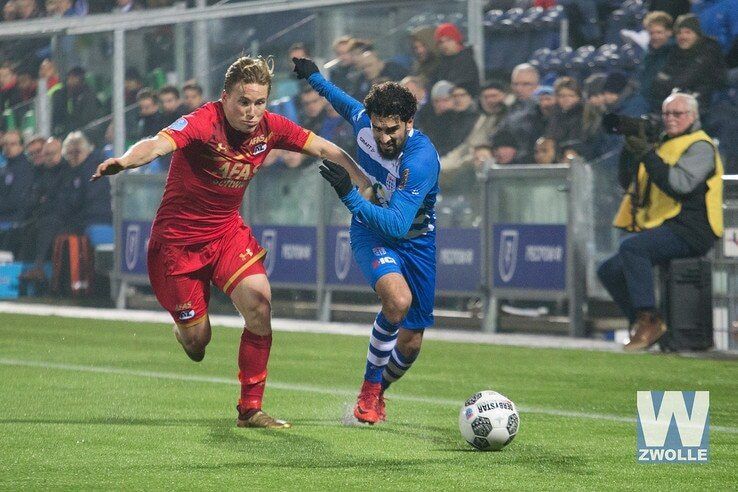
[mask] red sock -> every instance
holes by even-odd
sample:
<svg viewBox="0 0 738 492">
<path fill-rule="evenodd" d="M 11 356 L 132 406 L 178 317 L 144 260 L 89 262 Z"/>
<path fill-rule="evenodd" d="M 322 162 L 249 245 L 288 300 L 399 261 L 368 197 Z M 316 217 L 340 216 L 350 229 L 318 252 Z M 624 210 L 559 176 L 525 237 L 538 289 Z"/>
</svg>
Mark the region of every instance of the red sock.
<svg viewBox="0 0 738 492">
<path fill-rule="evenodd" d="M 267 374 L 267 367 L 272 339 L 272 335 L 260 336 L 244 329 L 240 343 L 238 360 L 239 372 L 238 377 L 241 384 L 241 396 L 238 403 L 239 411 L 245 413 L 249 410 L 259 410 L 261 407 Z"/>
</svg>

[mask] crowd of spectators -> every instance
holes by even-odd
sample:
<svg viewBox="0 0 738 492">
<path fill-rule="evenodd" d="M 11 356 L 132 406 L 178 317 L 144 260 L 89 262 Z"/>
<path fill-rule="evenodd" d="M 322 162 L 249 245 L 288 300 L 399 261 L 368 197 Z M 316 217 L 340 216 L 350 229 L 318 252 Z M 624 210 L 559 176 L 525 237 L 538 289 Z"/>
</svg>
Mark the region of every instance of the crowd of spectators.
<svg viewBox="0 0 738 492">
<path fill-rule="evenodd" d="M 489 163 L 535 165 L 567 161 L 578 156 L 591 161 L 619 151 L 623 139 L 603 132 L 601 121 L 607 111 L 631 116 L 656 115 L 664 98 L 675 88 L 697 94 L 706 128 L 720 139 L 728 173 L 738 170 L 737 132 L 738 110 L 728 71 L 735 41 L 725 34 L 718 40 L 705 33 L 706 11 L 728 1 L 660 2 L 653 0 L 643 22 L 641 60 L 636 70 L 605 69 L 583 74 L 564 69 L 546 71 L 534 62 L 518 64 L 509 74 L 493 73 L 478 65 L 461 26 L 447 22 L 416 27 L 409 32 L 407 47 L 388 57 L 370 40 L 343 35 L 332 44 L 335 58 L 326 64 L 326 73 L 335 84 L 361 101 L 373 83 L 395 80 L 409 88 L 419 101 L 414 126 L 431 137 L 442 159 L 440 208 L 445 203 L 457 208 L 445 216 L 452 225 L 469 225 L 479 220 L 479 177 Z M 75 185 L 93 164 L 111 152 L 114 132 L 110 118 L 110 99 L 102 97 L 93 75 L 79 65 L 61 72 L 41 40 L 20 40 L 22 53 L 33 53 L 35 63 L 19 62 L 7 53 L 20 45 L 0 48 L 0 130 L 3 141 L 0 204 L 0 221 L 4 229 L 2 249 L 12 249 L 19 257 L 36 262 L 48 254 L 49 240 L 40 236 L 70 229 L 81 231 L 96 221 L 110 222 L 110 190 L 91 193 L 86 182 Z M 126 134 L 127 144 L 151 135 L 203 104 L 203 89 L 193 80 L 179 86 L 156 84 L 133 67 L 125 73 Z M 315 210 L 298 206 L 306 189 L 293 183 L 311 178 L 313 162 L 275 151 L 260 173 L 271 178 L 257 180 L 253 191 L 277 206 L 260 221 L 278 220 L 289 224 L 314 220 Z M 295 84 L 286 106 L 282 102 L 269 108 L 294 118 L 302 125 L 353 153 L 355 145 L 352 129 L 313 89 Z M 36 0 L 6 0 L 3 11 L 5 21 L 51 15 L 83 15 L 96 12 L 119 12 L 167 5 L 166 1 L 150 1 L 145 4 L 127 0 L 108 2 L 50 0 L 40 7 Z M 561 0 L 572 22 L 574 48 L 584 42 L 601 43 L 604 18 L 622 2 Z M 44 79 L 53 115 L 50 135 L 34 136 L 26 113 Z M 553 7 L 556 1 L 489 1 L 489 8 Z M 312 56 L 307 44 L 296 43 L 276 63 L 286 70 L 292 57 Z M 167 172 L 168 160 L 161 159 L 141 171 L 150 173 Z M 31 239 L 24 245 L 9 241 L 21 227 L 29 232 L 16 236 Z M 578 15 L 589 20 L 581 25 L 574 22 Z"/>
</svg>

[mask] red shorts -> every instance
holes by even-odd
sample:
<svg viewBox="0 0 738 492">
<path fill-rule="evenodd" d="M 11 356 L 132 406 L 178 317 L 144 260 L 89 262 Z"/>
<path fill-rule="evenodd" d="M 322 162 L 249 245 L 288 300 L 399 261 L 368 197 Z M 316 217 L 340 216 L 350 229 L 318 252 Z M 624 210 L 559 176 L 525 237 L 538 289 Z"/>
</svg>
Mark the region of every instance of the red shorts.
<svg viewBox="0 0 738 492">
<path fill-rule="evenodd" d="M 150 281 L 154 292 L 159 302 L 171 315 L 176 323 L 182 326 L 190 326 L 202 320 L 207 314 L 211 281 L 228 296 L 243 278 L 256 274 L 265 274 L 262 260 L 266 252 L 255 239 L 250 228 L 241 223 L 219 238 L 209 242 L 190 245 L 173 245 L 150 240 L 148 248 L 148 269 Z"/>
</svg>

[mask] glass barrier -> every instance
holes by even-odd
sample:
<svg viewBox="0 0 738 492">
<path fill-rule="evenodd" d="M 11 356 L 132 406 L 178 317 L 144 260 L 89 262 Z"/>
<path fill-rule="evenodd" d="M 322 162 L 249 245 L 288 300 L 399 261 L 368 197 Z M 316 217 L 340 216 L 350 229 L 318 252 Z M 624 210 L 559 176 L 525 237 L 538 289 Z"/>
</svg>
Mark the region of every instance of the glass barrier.
<svg viewBox="0 0 738 492">
<path fill-rule="evenodd" d="M 164 175 L 157 179 L 150 176 L 138 176 L 131 174 L 126 174 L 124 179 L 115 178 L 120 189 L 120 200 L 115 203 L 120 203 L 120 216 L 122 221 L 153 221 L 164 191 Z"/>
</svg>

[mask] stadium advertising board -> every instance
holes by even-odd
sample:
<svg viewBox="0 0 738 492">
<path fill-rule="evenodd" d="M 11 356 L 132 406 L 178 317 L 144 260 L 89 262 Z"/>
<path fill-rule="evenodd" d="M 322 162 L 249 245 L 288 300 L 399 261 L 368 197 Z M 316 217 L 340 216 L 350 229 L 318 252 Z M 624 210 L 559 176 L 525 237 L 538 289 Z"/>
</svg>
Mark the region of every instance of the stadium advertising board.
<svg viewBox="0 0 738 492">
<path fill-rule="evenodd" d="M 493 228 L 493 254 L 491 258 L 493 274 L 493 287 L 498 288 L 509 288 L 539 290 L 564 290 L 566 286 L 566 225 L 518 224 L 495 224 Z"/>
<path fill-rule="evenodd" d="M 123 247 L 120 256 L 120 268 L 122 274 L 141 275 L 147 275 L 147 249 L 150 236 L 152 221 L 122 221 L 121 224 L 120 236 Z"/>
<path fill-rule="evenodd" d="M 480 229 L 466 228 L 448 228 L 437 230 L 437 265 L 436 288 L 441 291 L 478 291 L 480 287 L 482 270 L 480 257 L 481 247 Z"/>
<path fill-rule="evenodd" d="M 316 228 L 300 226 L 268 226 L 252 226 L 254 235 L 262 247 L 268 250 L 264 260 L 264 266 L 271 282 L 280 282 L 294 284 L 315 284 L 317 277 L 317 260 L 316 249 L 317 243 Z"/>
<path fill-rule="evenodd" d="M 354 259 L 350 244 L 349 227 L 334 226 L 326 228 L 326 283 L 331 285 L 367 287 L 367 283 L 363 276 L 359 267 Z"/>
</svg>

